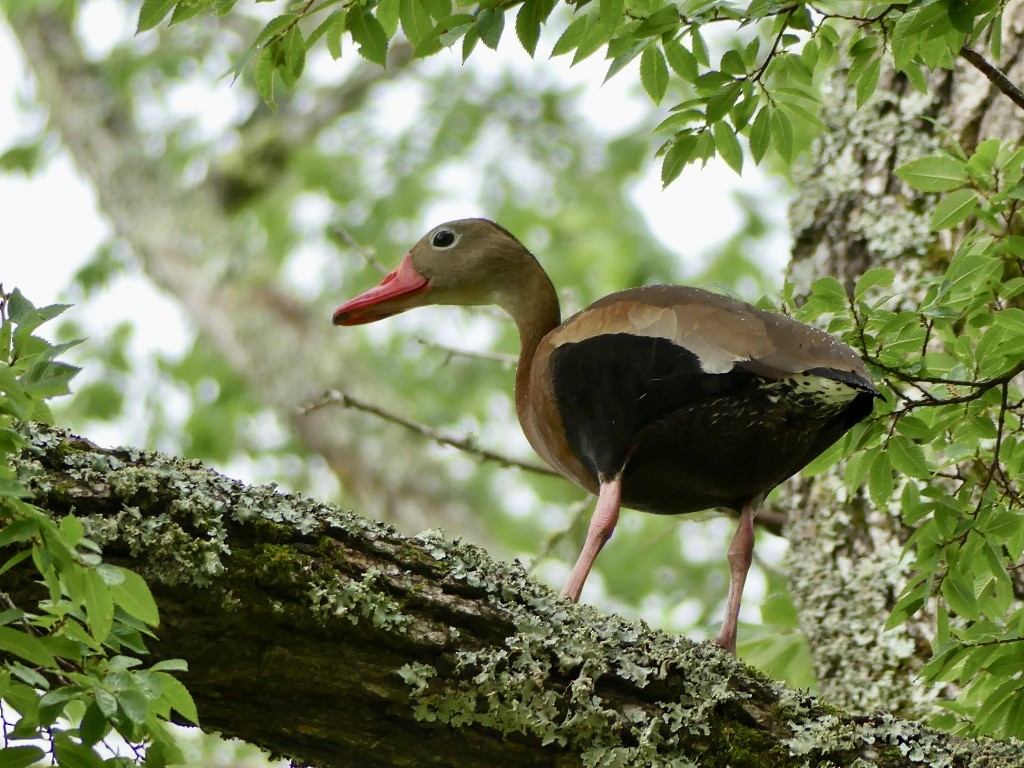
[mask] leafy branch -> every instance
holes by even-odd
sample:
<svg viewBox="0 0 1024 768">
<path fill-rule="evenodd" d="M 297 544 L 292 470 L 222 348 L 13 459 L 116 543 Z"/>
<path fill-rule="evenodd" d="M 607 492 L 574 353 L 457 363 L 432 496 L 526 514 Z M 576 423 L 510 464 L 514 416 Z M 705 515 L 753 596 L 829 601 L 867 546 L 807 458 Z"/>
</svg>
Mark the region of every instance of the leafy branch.
<svg viewBox="0 0 1024 768">
<path fill-rule="evenodd" d="M 755 1 L 742 10 L 731 2 L 704 3 L 698 12 L 681 12 L 676 4 L 653 5 L 641 12 L 622 0 L 598 2 L 565 4 L 574 13 L 551 50 L 551 56 L 571 55 L 574 64 L 603 50 L 609 63 L 607 78 L 617 74 L 638 57 L 641 84 L 657 106 L 672 89 L 681 98 L 655 132 L 669 134 L 661 148 L 663 184 L 671 183 L 687 164 L 719 156 L 738 172 L 745 159 L 740 137 L 746 137 L 754 162 L 760 162 L 771 148 L 788 161 L 805 149 L 822 126 L 814 73 L 844 55 L 851 61 L 846 81 L 861 106 L 875 90 L 885 54 L 919 91 L 928 89 L 921 69 L 947 66 L 950 56 L 962 55 L 1021 106 L 1023 94 L 967 43 L 988 36 L 994 53 L 999 50 L 999 4 L 914 2 L 860 5 L 872 11 L 859 14 L 824 0 L 813 3 Z M 461 42 L 463 60 L 470 56 L 478 43 L 496 49 L 514 12 L 518 41 L 531 56 L 536 55 L 541 29 L 551 23 L 557 0 L 517 0 L 454 8 L 445 0 L 357 3 L 352 0 L 310 0 L 270 20 L 241 57 L 236 72 L 254 58 L 256 82 L 263 99 L 273 105 L 275 81 L 292 89 L 302 76 L 308 52 L 323 39 L 333 58 L 342 56 L 342 38 L 349 35 L 362 58 L 385 67 L 390 44 L 400 32 L 409 41 L 416 57 L 427 57 Z M 152 29 L 170 14 L 172 25 L 203 12 L 226 12 L 222 0 L 145 0 L 140 11 L 139 31 Z M 731 25 L 736 34 L 717 42 L 714 56 L 700 29 L 711 24 Z M 315 17 L 322 19 L 305 37 L 300 21 Z"/>
</svg>

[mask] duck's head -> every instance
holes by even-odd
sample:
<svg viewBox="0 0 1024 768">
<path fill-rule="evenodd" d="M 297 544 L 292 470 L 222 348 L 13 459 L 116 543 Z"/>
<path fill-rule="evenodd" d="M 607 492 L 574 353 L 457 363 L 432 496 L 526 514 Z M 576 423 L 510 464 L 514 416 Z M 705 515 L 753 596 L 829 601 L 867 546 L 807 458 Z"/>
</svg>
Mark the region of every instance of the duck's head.
<svg viewBox="0 0 1024 768">
<path fill-rule="evenodd" d="M 539 268 L 534 258 L 512 234 L 487 219 L 463 219 L 440 224 L 425 234 L 404 257 L 396 269 L 383 278 L 378 285 L 343 304 L 333 314 L 333 324 L 346 326 L 362 324 L 386 318 L 415 307 L 433 304 L 474 305 L 497 304 L 509 310 L 516 302 L 516 292 L 523 283 L 523 275 Z"/>
</svg>

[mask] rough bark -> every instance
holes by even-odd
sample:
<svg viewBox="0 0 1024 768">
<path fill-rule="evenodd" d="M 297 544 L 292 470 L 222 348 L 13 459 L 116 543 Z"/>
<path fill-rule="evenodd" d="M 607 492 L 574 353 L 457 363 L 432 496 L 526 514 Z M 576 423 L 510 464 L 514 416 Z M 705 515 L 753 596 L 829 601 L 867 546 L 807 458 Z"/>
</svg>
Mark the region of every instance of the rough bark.
<svg viewBox="0 0 1024 768">
<path fill-rule="evenodd" d="M 798 192 L 791 213 L 795 244 L 788 276 L 802 292 L 821 275 L 835 275 L 851 289 L 858 276 L 871 267 L 888 266 L 897 272 L 896 293 L 909 308 L 921 300 L 922 277 L 944 269 L 955 246 L 947 232 L 940 238 L 927 227 L 938 196 L 915 194 L 896 177 L 894 170 L 912 159 L 935 152 L 945 140 L 936 126 L 947 127 L 968 151 L 988 137 L 1018 138 L 1024 125 L 1024 114 L 978 71 L 961 59 L 954 71 L 937 71 L 930 79 L 927 94 L 916 91 L 902 75 L 884 71 L 871 102 L 859 110 L 840 70 L 825 92 L 823 115 L 827 128 L 797 176 Z M 929 714 L 944 691 L 921 680 L 917 673 L 927 658 L 932 623 L 928 613 L 889 633 L 883 625 L 906 581 L 909 571 L 900 556 L 910 531 L 903 526 L 897 502 L 879 511 L 865 496 L 844 487 L 841 468 L 808 481 L 793 481 L 783 503 L 789 510 L 790 584 L 809 643 L 824 696 L 856 712 L 884 706 L 912 718 Z M 1003 61 L 997 63 L 1015 83 L 1023 81 L 1024 4 L 1012 1 L 1004 14 Z"/>
<path fill-rule="evenodd" d="M 314 501 L 278 493 L 273 487 L 246 487 L 194 463 L 132 449 L 102 449 L 73 435 L 37 426 L 25 429 L 32 446 L 15 463 L 35 502 L 58 517 L 73 510 L 110 560 L 139 570 L 150 582 L 163 616 L 155 653 L 188 660 L 186 682 L 197 702 L 203 725 L 305 763 L 329 766 L 572 766 L 576 765 L 769 767 L 776 766 L 1024 766 L 1022 745 L 960 739 L 883 713 L 853 717 L 765 678 L 714 646 L 698 644 L 566 602 L 528 579 L 519 565 L 494 562 L 481 550 L 448 541 L 436 531 L 408 539 L 386 526 Z M 19 601 L 29 601 L 36 586 L 17 568 L 0 578 L 0 587 Z"/>
<path fill-rule="evenodd" d="M 388 434 L 389 451 L 370 455 L 365 449 L 365 433 L 381 426 L 349 415 L 345 417 L 325 411 L 300 415 L 299 406 L 331 387 L 378 393 L 388 390 L 363 370 L 353 378 L 342 334 L 332 333 L 328 309 L 302 305 L 287 293 L 235 270 L 229 281 L 223 277 L 227 265 L 259 264 L 260 243 L 239 233 L 230 216 L 237 203 L 243 174 L 256 175 L 267 152 L 274 156 L 316 139 L 317 134 L 359 104 L 370 88 L 398 72 L 411 56 L 407 46 L 397 46 L 398 56 L 389 70 L 361 65 L 342 87 L 325 89 L 315 107 L 304 111 L 292 103 L 283 104 L 273 127 L 257 113 L 239 132 L 241 145 L 227 168 L 218 168 L 200 183 L 188 184 L 167 163 L 139 127 L 128 96 L 114 88 L 100 66 L 88 61 L 66 15 L 57 9 L 41 10 L 12 18 L 12 27 L 35 79 L 37 101 L 49 110 L 50 124 L 96 190 L 100 205 L 119 237 L 129 244 L 152 282 L 178 300 L 188 317 L 266 405 L 276 410 L 310 451 L 321 454 L 338 476 L 345 491 L 369 513 L 412 531 L 434 522 L 486 541 L 486 535 L 465 505 L 451 495 L 444 467 L 423 455 L 415 462 L 402 461 L 404 434 Z M 298 349 L 319 349 L 319 353 L 296 355 Z"/>
</svg>

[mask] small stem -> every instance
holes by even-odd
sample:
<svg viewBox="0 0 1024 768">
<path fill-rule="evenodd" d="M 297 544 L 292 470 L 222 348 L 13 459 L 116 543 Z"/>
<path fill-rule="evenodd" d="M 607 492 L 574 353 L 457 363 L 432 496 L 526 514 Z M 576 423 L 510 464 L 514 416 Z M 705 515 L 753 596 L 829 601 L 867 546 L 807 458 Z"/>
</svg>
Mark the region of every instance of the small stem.
<svg viewBox="0 0 1024 768">
<path fill-rule="evenodd" d="M 320 398 L 300 408 L 299 412 L 304 415 L 334 404 L 364 412 L 404 428 L 442 445 L 450 446 L 475 457 L 480 460 L 493 461 L 501 465 L 548 476 L 559 476 L 554 471 L 535 463 L 519 459 L 477 446 L 473 437 L 458 437 L 441 432 L 430 427 L 407 419 L 378 406 L 356 398 L 337 390 L 329 390 Z"/>
</svg>

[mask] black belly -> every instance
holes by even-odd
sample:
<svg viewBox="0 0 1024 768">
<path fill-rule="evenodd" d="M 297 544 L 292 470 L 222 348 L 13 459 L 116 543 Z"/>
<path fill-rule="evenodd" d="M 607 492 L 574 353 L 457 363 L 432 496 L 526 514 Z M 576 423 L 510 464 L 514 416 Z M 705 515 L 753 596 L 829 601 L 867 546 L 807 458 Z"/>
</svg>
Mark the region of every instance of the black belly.
<svg viewBox="0 0 1024 768">
<path fill-rule="evenodd" d="M 679 514 L 718 506 L 737 509 L 798 471 L 871 411 L 872 393 L 860 392 L 844 403 L 818 401 L 803 394 L 788 397 L 785 383 L 737 368 L 722 374 L 704 373 L 695 354 L 666 339 L 613 333 L 558 347 L 551 358 L 555 395 L 570 448 L 595 479 L 623 476 L 623 505 L 652 513 Z"/>
</svg>

